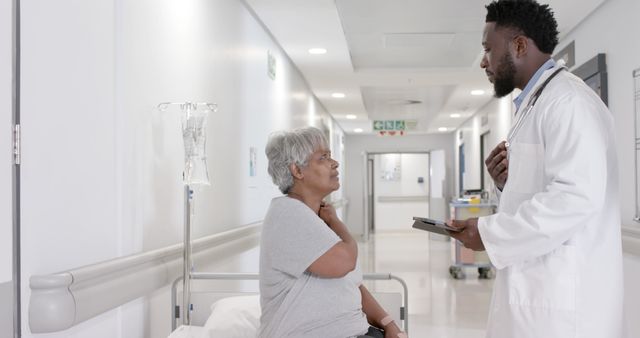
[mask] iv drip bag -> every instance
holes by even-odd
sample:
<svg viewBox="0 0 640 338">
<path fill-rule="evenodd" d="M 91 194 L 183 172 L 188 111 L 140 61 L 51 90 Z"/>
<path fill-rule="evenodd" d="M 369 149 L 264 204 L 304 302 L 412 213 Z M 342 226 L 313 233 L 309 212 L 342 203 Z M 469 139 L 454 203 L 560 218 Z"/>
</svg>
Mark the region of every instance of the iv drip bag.
<svg viewBox="0 0 640 338">
<path fill-rule="evenodd" d="M 184 183 L 188 185 L 210 185 L 206 160 L 206 127 L 208 114 L 210 110 L 207 105 L 199 107 L 195 104 L 187 103 L 183 106 L 182 127 L 182 131 L 185 153 L 185 164 L 183 176 Z"/>
</svg>

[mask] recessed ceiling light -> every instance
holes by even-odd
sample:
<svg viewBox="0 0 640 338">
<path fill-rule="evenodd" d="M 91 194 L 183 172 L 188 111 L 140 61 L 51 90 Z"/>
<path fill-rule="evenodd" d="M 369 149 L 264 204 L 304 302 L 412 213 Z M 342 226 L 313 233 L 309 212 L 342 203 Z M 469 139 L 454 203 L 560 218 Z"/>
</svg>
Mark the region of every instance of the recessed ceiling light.
<svg viewBox="0 0 640 338">
<path fill-rule="evenodd" d="M 457 113 L 450 114 L 450 117 L 453 118 L 460 118 L 461 116 L 461 115 Z"/>
<path fill-rule="evenodd" d="M 354 132 L 357 133 L 362 133 L 363 131 L 363 129 L 359 128 L 354 129 Z"/>
<path fill-rule="evenodd" d="M 439 130 L 437 131 L 444 132 L 445 132 L 449 129 L 445 127 L 441 127 L 437 129 Z"/>
<path fill-rule="evenodd" d="M 332 93 L 332 97 L 337 98 L 344 98 L 345 96 L 345 94 L 343 93 L 335 92 L 337 93 Z"/>
<path fill-rule="evenodd" d="M 312 48 L 308 50 L 309 53 L 315 55 L 326 54 L 327 52 L 328 51 L 324 48 Z"/>
<path fill-rule="evenodd" d="M 483 90 L 472 90 L 471 93 L 471 95 L 476 96 L 480 96 L 485 94 L 485 91 Z"/>
<path fill-rule="evenodd" d="M 353 114 L 349 114 L 345 116 L 347 117 L 345 118 L 352 120 L 357 118 L 357 116 Z"/>
</svg>

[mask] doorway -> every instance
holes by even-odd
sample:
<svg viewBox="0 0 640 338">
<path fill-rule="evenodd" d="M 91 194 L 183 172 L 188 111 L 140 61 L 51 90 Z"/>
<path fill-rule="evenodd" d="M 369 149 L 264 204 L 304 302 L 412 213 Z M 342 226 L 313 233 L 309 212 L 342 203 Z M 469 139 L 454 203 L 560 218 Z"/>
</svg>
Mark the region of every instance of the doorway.
<svg viewBox="0 0 640 338">
<path fill-rule="evenodd" d="M 370 233 L 379 232 L 392 232 L 410 229 L 412 222 L 412 217 L 417 216 L 429 217 L 430 211 L 431 181 L 430 177 L 431 167 L 430 152 L 404 152 L 400 153 L 371 153 L 365 154 L 366 173 L 365 184 L 365 238 L 368 239 Z"/>
<path fill-rule="evenodd" d="M 459 145 L 458 155 L 459 171 L 458 169 L 459 178 L 458 183 L 459 181 L 459 187 L 458 192 L 459 196 L 462 196 L 464 191 L 464 187 L 465 165 L 465 158 L 464 147 L 464 143 Z"/>
<path fill-rule="evenodd" d="M 487 131 L 480 136 L 480 165 L 481 171 L 480 175 L 481 179 L 481 189 L 484 191 L 489 191 L 489 185 L 490 181 L 488 172 L 486 166 L 484 162 L 486 158 L 490 152 L 488 138 L 489 140 L 490 131 Z"/>
</svg>

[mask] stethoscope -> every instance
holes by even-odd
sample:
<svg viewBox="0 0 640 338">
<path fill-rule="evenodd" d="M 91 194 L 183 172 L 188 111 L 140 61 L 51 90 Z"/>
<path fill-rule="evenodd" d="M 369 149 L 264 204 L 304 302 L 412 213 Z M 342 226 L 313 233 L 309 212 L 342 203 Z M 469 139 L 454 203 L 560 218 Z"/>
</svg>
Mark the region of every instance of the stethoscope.
<svg viewBox="0 0 640 338">
<path fill-rule="evenodd" d="M 561 67 L 548 77 L 538 88 L 534 93 L 528 103 L 524 110 L 518 117 L 514 125 L 509 132 L 507 136 L 507 142 L 504 144 L 507 149 L 507 157 L 509 157 L 510 150 L 510 146 L 514 138 L 523 124 L 524 121 L 534 107 L 542 92 L 550 81 L 558 74 L 567 68 Z"/>
</svg>

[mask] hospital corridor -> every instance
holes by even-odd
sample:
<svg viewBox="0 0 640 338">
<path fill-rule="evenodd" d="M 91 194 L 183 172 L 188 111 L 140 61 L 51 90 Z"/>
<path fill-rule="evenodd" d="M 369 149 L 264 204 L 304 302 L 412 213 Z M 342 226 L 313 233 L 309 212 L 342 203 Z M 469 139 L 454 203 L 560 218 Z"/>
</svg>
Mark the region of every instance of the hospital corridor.
<svg viewBox="0 0 640 338">
<path fill-rule="evenodd" d="M 448 272 L 451 261 L 450 243 L 441 241 L 429 241 L 426 234 L 413 232 L 376 233 L 372 240 L 361 246 L 363 265 L 370 266 L 370 272 L 389 272 L 402 278 L 407 282 L 410 293 L 409 331 L 412 336 L 421 337 L 484 337 L 493 279 L 479 279 L 473 271 L 469 270 L 469 278 L 457 280 L 452 278 Z M 383 288 L 382 282 L 378 282 L 378 287 Z"/>
<path fill-rule="evenodd" d="M 640 338 L 640 139 L 640 0 L 0 0 L 0 233 L 0 338 Z"/>
</svg>

